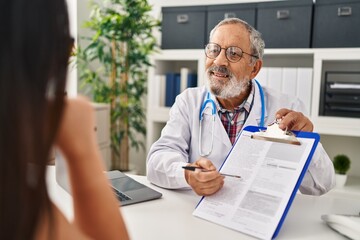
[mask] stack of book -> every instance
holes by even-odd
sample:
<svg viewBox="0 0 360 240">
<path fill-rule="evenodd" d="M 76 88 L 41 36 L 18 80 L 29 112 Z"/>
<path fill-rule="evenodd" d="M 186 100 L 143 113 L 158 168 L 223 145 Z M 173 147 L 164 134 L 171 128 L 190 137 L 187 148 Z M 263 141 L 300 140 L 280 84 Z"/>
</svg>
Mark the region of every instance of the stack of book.
<svg viewBox="0 0 360 240">
<path fill-rule="evenodd" d="M 174 104 L 176 96 L 182 92 L 187 88 L 196 87 L 197 85 L 197 74 L 192 72 L 189 68 L 181 68 L 179 72 L 169 72 L 164 75 L 156 75 L 154 83 L 155 84 L 154 89 L 155 89 L 154 94 L 154 106 L 161 106 L 170 107 Z"/>
</svg>

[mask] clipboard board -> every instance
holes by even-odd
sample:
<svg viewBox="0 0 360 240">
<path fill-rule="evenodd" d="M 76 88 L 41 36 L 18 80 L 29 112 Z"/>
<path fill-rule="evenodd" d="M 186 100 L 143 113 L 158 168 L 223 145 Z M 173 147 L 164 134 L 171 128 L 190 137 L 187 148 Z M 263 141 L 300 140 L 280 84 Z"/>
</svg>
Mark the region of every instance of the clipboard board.
<svg viewBox="0 0 360 240">
<path fill-rule="evenodd" d="M 242 131 L 220 168 L 221 173 L 244 175 L 243 181 L 236 184 L 235 180 L 225 178 L 225 183 L 223 188 L 217 193 L 211 196 L 203 197 L 197 205 L 193 215 L 238 231 L 261 239 L 274 239 L 278 235 L 310 163 L 313 155 L 320 139 L 319 134 L 311 132 L 303 132 L 293 131 L 294 134 L 301 143 L 301 145 L 296 145 L 280 142 L 274 142 L 251 138 L 252 133 L 253 134 L 267 129 L 255 126 L 247 126 Z M 274 190 L 274 200 L 272 200 L 272 190 L 269 190 L 264 187 L 261 191 L 261 181 L 263 181 L 265 186 L 267 175 L 276 174 L 278 171 L 280 176 L 284 173 L 283 180 L 290 176 L 291 180 L 283 184 L 285 191 L 277 196 L 276 190 Z M 249 180 L 246 179 L 246 171 L 238 170 L 233 170 L 242 166 L 236 162 L 246 158 L 240 154 L 254 154 L 249 157 L 259 155 L 254 169 L 254 173 L 249 173 Z M 252 217 L 243 217 L 243 215 L 247 215 L 251 216 L 252 213 L 257 219 L 264 215 L 264 221 L 268 220 L 270 224 L 259 223 L 259 227 L 252 229 L 248 226 L 242 226 L 248 224 L 242 218 L 252 221 Z M 286 156 L 281 159 L 279 153 L 283 148 L 286 153 L 287 148 L 290 152 L 298 152 L 295 160 L 287 161 L 291 156 Z M 260 150 L 265 153 L 255 153 L 257 151 L 246 149 L 264 145 L 264 150 Z M 252 212 L 252 205 L 256 205 L 257 197 L 260 199 L 258 204 L 260 209 L 256 209 Z M 280 164 L 272 169 L 265 164 L 278 162 Z M 271 207 L 261 209 L 261 200 Z M 232 214 L 230 209 L 239 213 L 236 215 Z M 242 191 L 235 190 L 237 187 L 245 189 Z M 231 202 L 238 203 L 238 205 L 231 206 Z M 245 160 L 247 164 L 251 164 L 250 160 Z M 270 189 L 278 186 L 272 186 L 269 182 Z M 297 162 L 298 154 L 301 159 Z M 269 202 L 265 202 L 268 196 Z M 262 228 L 268 228 L 260 232 Z M 275 211 L 271 208 L 273 204 Z M 295 170 L 293 172 L 292 165 Z M 276 205 L 279 201 L 280 205 Z"/>
</svg>

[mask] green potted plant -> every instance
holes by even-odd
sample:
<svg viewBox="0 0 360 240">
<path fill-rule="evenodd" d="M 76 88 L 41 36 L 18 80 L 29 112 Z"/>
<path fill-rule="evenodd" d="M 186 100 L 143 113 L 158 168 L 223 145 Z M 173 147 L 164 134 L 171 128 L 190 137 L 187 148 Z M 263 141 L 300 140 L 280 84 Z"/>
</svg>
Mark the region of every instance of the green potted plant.
<svg viewBox="0 0 360 240">
<path fill-rule="evenodd" d="M 336 186 L 338 187 L 342 187 L 345 185 L 347 178 L 347 173 L 350 168 L 351 162 L 348 156 L 343 154 L 339 154 L 334 157 L 333 162 L 334 167 L 336 175 Z"/>
<path fill-rule="evenodd" d="M 145 119 L 145 109 L 143 105 L 143 98 L 146 93 L 147 70 L 150 65 L 149 55 L 157 49 L 156 39 L 152 31 L 160 26 L 160 22 L 150 15 L 152 8 L 146 0 L 108 0 L 101 3 L 91 3 L 91 15 L 84 27 L 93 32 L 93 36 L 81 38 L 82 42 L 77 48 L 77 61 L 80 83 L 80 89 L 84 94 L 92 96 L 94 102 L 109 103 L 111 108 L 111 129 L 112 169 L 129 170 L 129 144 L 135 148 L 144 147 L 144 143 L 137 137 L 146 134 Z M 86 47 L 82 48 L 84 42 L 88 43 Z"/>
</svg>

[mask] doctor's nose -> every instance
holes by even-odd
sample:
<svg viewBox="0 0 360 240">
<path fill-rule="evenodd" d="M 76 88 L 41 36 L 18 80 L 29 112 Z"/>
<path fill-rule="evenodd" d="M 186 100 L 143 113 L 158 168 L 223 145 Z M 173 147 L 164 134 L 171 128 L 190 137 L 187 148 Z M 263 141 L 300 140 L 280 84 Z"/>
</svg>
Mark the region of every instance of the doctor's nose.
<svg viewBox="0 0 360 240">
<path fill-rule="evenodd" d="M 225 49 L 221 49 L 221 51 L 219 55 L 215 58 L 213 62 L 214 62 L 215 65 L 220 66 L 228 66 L 229 64 L 229 62 L 227 58 L 226 57 L 226 53 Z"/>
</svg>

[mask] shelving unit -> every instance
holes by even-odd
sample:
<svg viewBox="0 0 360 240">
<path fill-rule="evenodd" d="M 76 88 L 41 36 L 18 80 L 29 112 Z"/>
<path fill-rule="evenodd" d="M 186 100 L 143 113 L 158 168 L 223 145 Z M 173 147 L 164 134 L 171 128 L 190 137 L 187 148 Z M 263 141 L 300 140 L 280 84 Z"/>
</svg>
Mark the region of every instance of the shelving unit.
<svg viewBox="0 0 360 240">
<path fill-rule="evenodd" d="M 309 67 L 313 68 L 313 77 L 311 107 L 310 117 L 315 126 L 315 131 L 322 134 L 346 136 L 360 137 L 360 118 L 355 118 L 337 117 L 319 116 L 319 107 L 321 82 L 324 77 L 324 72 L 327 68 L 336 66 L 343 67 L 344 63 L 351 62 L 350 67 L 360 69 L 360 48 L 347 48 L 343 49 L 265 49 L 264 66 L 277 67 Z M 147 150 L 153 142 L 157 140 L 160 135 L 160 131 L 165 124 L 169 117 L 169 108 L 161 106 L 154 106 L 152 99 L 154 98 L 153 80 L 155 75 L 160 74 L 164 74 L 168 71 L 180 71 L 180 67 L 188 67 L 194 70 L 198 73 L 198 86 L 204 85 L 205 57 L 203 50 L 164 50 L 152 58 L 152 62 L 155 67 L 150 69 L 149 74 L 148 104 L 147 127 L 148 132 L 147 137 Z"/>
<path fill-rule="evenodd" d="M 332 117 L 319 116 L 319 103 L 321 87 L 321 81 L 324 77 L 325 71 L 329 69 L 338 70 L 349 70 L 345 68 L 360 71 L 360 48 L 345 48 L 343 49 L 319 49 L 314 51 L 314 68 L 313 99 L 313 106 L 311 116 L 315 126 L 316 126 L 315 131 L 325 134 L 345 136 L 351 136 L 360 137 L 360 118 Z"/>
<path fill-rule="evenodd" d="M 352 160 L 352 166 L 350 170 L 351 178 L 360 179 L 360 162 L 358 158 L 360 151 L 356 146 L 360 143 L 360 118 L 334 117 L 320 116 L 319 111 L 321 83 L 327 70 L 335 67 L 346 68 L 349 62 L 350 68 L 360 71 L 360 48 L 323 48 L 319 49 L 309 48 L 273 49 L 265 48 L 264 63 L 263 67 L 296 68 L 313 68 L 313 74 L 312 80 L 310 117 L 315 127 L 314 131 L 320 133 L 323 145 L 331 158 L 339 153 L 347 153 Z M 187 67 L 198 72 L 198 86 L 204 85 L 205 59 L 204 53 L 202 49 L 183 50 L 163 50 L 158 54 L 152 58 L 154 67 L 149 70 L 147 117 L 147 150 L 149 150 L 151 144 L 159 138 L 162 129 L 165 125 L 169 117 L 169 108 L 165 107 L 155 106 L 152 101 L 154 92 L 153 78 L 157 74 L 164 74 L 168 71 L 178 71 L 182 67 Z M 219 4 L 218 0 L 185 0 L 180 2 L 173 0 L 150 0 L 154 6 L 153 13 L 157 17 L 161 16 L 161 7 L 179 7 L 195 5 L 204 5 Z M 221 4 L 233 4 L 253 2 L 246 0 L 223 0 Z M 356 186 L 351 191 L 360 193 L 360 182 L 356 181 L 352 184 Z M 348 192 L 348 187 L 341 190 L 336 189 L 336 193 Z M 159 32 L 157 37 L 161 44 L 161 33 Z M 262 0 L 261 2 L 270 1 L 274 0 Z"/>
</svg>

